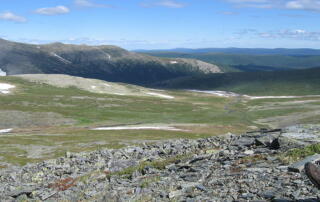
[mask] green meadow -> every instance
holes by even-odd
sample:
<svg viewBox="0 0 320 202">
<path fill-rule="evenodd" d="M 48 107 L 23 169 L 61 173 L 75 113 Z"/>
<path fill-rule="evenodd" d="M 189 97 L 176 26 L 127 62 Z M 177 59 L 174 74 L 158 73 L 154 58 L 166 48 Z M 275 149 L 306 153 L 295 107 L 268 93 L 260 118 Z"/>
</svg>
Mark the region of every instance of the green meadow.
<svg viewBox="0 0 320 202">
<path fill-rule="evenodd" d="M 23 165 L 27 163 L 63 156 L 67 151 L 72 152 L 90 151 L 101 148 L 118 148 L 129 145 L 138 145 L 144 142 L 152 142 L 162 140 L 178 138 L 198 138 L 225 134 L 230 132 L 238 134 L 250 130 L 254 130 L 261 127 L 276 127 L 280 124 L 288 124 L 297 122 L 318 122 L 320 113 L 315 113 L 318 109 L 320 98 L 314 97 L 291 99 L 265 99 L 253 100 L 243 97 L 220 97 L 208 94 L 192 92 L 181 90 L 168 90 L 158 92 L 175 97 L 172 100 L 159 97 L 143 96 L 132 96 L 101 93 L 94 93 L 73 87 L 61 88 L 37 82 L 31 82 L 15 77 L 0 77 L 0 83 L 8 83 L 16 86 L 11 93 L 6 95 L 0 94 L 0 129 L 14 128 L 12 132 L 0 134 L 0 153 L 1 167 L 5 167 L 9 164 Z M 148 130 L 131 130 L 103 131 L 91 130 L 97 127 L 124 126 L 126 125 L 145 125 L 156 126 L 161 125 L 174 127 L 182 131 Z M 280 122 L 283 118 L 287 122 Z M 302 114 L 300 118 L 297 113 Z"/>
</svg>

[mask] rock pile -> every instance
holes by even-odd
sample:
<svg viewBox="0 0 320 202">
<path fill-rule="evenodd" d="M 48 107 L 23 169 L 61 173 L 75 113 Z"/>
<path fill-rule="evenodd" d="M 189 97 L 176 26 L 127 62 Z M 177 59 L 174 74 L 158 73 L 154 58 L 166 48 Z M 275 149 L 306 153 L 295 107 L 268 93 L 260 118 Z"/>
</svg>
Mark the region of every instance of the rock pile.
<svg viewBox="0 0 320 202">
<path fill-rule="evenodd" d="M 23 167 L 0 170 L 0 201 L 18 201 L 22 200 L 33 201 L 54 201 L 58 200 L 75 201 L 85 200 L 90 201 L 220 201 L 262 201 L 269 200 L 280 201 L 301 200 L 320 201 L 320 192 L 310 182 L 304 173 L 288 172 L 288 165 L 277 159 L 278 155 L 291 148 L 300 147 L 311 142 L 306 142 L 302 139 L 296 140 L 277 133 L 269 134 L 251 133 L 240 135 L 226 135 L 194 140 L 172 140 L 154 144 L 143 144 L 139 146 L 116 149 L 107 149 L 86 153 L 67 153 L 65 157 L 46 161 L 36 164 L 29 164 Z M 298 128 L 304 127 L 306 130 L 297 130 L 297 133 L 311 133 L 317 136 L 320 128 L 296 126 Z M 292 127 L 288 132 L 292 133 Z"/>
</svg>

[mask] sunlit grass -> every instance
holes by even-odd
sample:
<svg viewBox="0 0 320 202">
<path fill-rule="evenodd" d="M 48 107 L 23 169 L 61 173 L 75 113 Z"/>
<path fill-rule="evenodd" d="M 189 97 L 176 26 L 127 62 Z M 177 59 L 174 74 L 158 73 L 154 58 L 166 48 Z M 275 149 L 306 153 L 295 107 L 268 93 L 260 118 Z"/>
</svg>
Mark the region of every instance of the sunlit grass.
<svg viewBox="0 0 320 202">
<path fill-rule="evenodd" d="M 62 156 L 68 151 L 75 152 L 96 150 L 102 148 L 118 148 L 133 144 L 137 145 L 145 141 L 155 141 L 179 138 L 200 138 L 224 134 L 229 132 L 237 134 L 243 133 L 253 127 L 260 127 L 264 125 L 254 123 L 258 119 L 279 116 L 288 115 L 298 112 L 304 112 L 311 109 L 295 105 L 290 108 L 282 109 L 272 109 L 249 111 L 250 107 L 267 105 L 271 103 L 284 101 L 278 99 L 256 100 L 249 101 L 245 99 L 217 97 L 212 95 L 183 91 L 172 91 L 164 92 L 176 97 L 171 100 L 152 97 L 124 96 L 92 93 L 75 88 L 60 88 L 48 85 L 30 82 L 14 77 L 0 77 L 0 81 L 16 85 L 12 95 L 0 95 L 0 113 L 4 110 L 8 111 L 12 110 L 30 113 L 41 112 L 54 112 L 77 122 L 72 125 L 65 125 L 49 126 L 30 126 L 26 125 L 21 128 L 17 128 L 15 133 L 0 136 L 1 156 L 3 162 L 22 165 L 31 162 Z M 95 131 L 89 130 L 95 127 L 104 126 L 124 125 L 126 124 L 170 124 L 187 131 L 136 130 L 112 131 Z M 26 149 L 19 147 L 28 145 L 47 146 L 51 152 L 41 155 L 39 159 L 28 158 Z M 304 99 L 286 99 L 286 101 L 293 100 L 305 100 Z M 313 119 L 305 118 L 306 122 Z M 38 122 L 35 117 L 33 122 Z"/>
<path fill-rule="evenodd" d="M 290 162 L 294 162 L 302 159 L 308 156 L 314 155 L 315 154 L 319 154 L 320 152 L 320 145 L 319 143 L 317 144 L 310 145 L 302 148 L 293 149 L 287 152 L 280 157 L 283 161 Z"/>
</svg>

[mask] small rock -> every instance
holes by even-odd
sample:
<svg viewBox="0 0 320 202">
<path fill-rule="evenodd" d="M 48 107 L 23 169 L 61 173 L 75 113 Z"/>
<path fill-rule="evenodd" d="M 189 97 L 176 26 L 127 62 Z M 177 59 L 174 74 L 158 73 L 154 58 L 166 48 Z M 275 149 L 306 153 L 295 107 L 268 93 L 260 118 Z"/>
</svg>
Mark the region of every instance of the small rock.
<svg viewBox="0 0 320 202">
<path fill-rule="evenodd" d="M 288 167 L 288 170 L 292 172 L 301 172 L 304 168 L 305 164 L 309 162 L 315 162 L 320 160 L 320 154 L 314 154 L 316 155 L 309 156 L 304 159 L 293 164 Z"/>
<path fill-rule="evenodd" d="M 182 191 L 178 190 L 176 191 L 171 191 L 168 196 L 169 196 L 170 199 L 180 196 L 183 194 Z"/>
<path fill-rule="evenodd" d="M 249 155 L 253 155 L 254 153 L 254 151 L 252 150 L 246 150 L 244 153 L 244 154 Z"/>
</svg>

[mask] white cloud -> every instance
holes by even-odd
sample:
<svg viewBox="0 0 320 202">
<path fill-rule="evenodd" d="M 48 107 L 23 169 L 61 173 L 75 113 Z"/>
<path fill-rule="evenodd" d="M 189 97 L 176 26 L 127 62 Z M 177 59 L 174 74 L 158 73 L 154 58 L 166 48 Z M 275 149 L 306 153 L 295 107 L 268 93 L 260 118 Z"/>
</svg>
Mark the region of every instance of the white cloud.
<svg viewBox="0 0 320 202">
<path fill-rule="evenodd" d="M 320 0 L 224 0 L 226 1 L 234 4 L 241 7 L 265 8 L 268 9 L 272 8 L 276 8 L 294 10 L 305 10 L 320 11 Z"/>
<path fill-rule="evenodd" d="M 240 3 L 265 3 L 269 1 L 270 0 L 228 0 L 229 2 Z"/>
<path fill-rule="evenodd" d="M 16 22 L 22 23 L 27 21 L 27 19 L 25 17 L 19 16 L 11 12 L 5 12 L 0 14 L 0 19 L 3 20 L 11 21 Z"/>
<path fill-rule="evenodd" d="M 238 30 L 240 31 L 234 33 L 234 37 L 240 39 L 251 39 L 255 38 L 274 39 L 291 39 L 297 41 L 320 41 L 320 31 L 310 31 L 303 29 L 286 29 L 280 30 L 264 31 L 260 31 L 253 29 L 245 29 L 241 30 Z"/>
<path fill-rule="evenodd" d="M 247 29 L 243 29 L 236 32 L 234 33 L 237 35 L 242 36 L 246 35 L 253 34 L 257 33 L 257 31 L 258 30 L 249 28 Z"/>
<path fill-rule="evenodd" d="M 265 32 L 261 32 L 263 33 L 259 33 L 258 35 L 263 38 L 275 38 L 275 36 L 271 33 Z"/>
<path fill-rule="evenodd" d="M 185 6 L 184 4 L 174 1 L 170 0 L 166 0 L 158 2 L 155 4 L 157 5 L 171 8 L 181 8 Z"/>
<path fill-rule="evenodd" d="M 281 0 L 276 1 L 274 0 L 225 0 L 236 5 L 240 7 L 244 7 L 261 8 L 272 8 L 279 4 L 280 1 L 283 1 Z"/>
<path fill-rule="evenodd" d="M 309 10 L 320 11 L 320 1 L 318 0 L 293 0 L 295 1 L 290 1 L 286 3 L 285 7 L 288 9 L 306 10 Z"/>
<path fill-rule="evenodd" d="M 146 3 L 145 3 L 140 4 L 144 7 L 158 7 L 156 6 L 171 8 L 182 8 L 186 6 L 185 4 L 175 1 L 171 0 L 160 0 L 162 1 L 158 1 L 149 3 L 150 2 Z"/>
<path fill-rule="evenodd" d="M 64 6 L 56 6 L 56 7 L 40 8 L 35 11 L 37 13 L 43 15 L 54 15 L 65 14 L 70 12 L 70 9 Z"/>
<path fill-rule="evenodd" d="M 263 38 L 283 39 L 290 39 L 301 40 L 316 41 L 320 41 L 320 32 L 318 31 L 309 31 L 302 29 L 297 29 L 291 30 L 287 29 L 289 30 L 272 31 L 268 32 L 264 32 L 258 33 L 258 37 L 259 36 Z"/>
<path fill-rule="evenodd" d="M 105 4 L 100 4 L 94 3 L 88 0 L 74 0 L 74 4 L 77 6 L 82 7 L 103 7 L 108 8 L 113 6 Z"/>
</svg>

